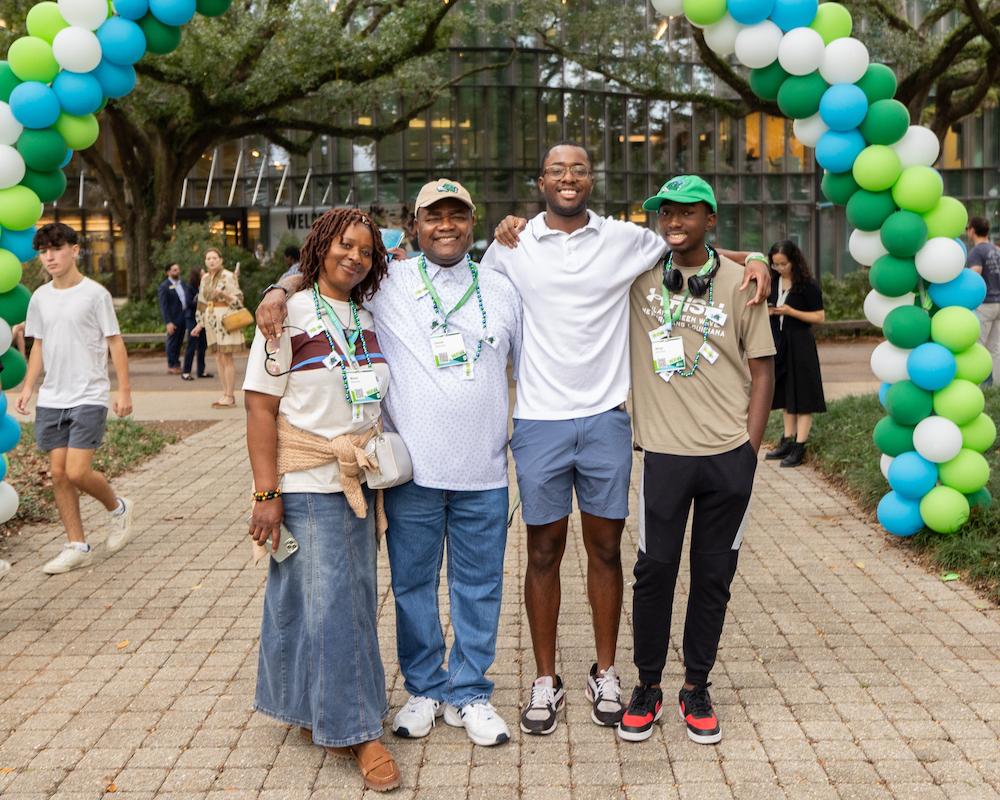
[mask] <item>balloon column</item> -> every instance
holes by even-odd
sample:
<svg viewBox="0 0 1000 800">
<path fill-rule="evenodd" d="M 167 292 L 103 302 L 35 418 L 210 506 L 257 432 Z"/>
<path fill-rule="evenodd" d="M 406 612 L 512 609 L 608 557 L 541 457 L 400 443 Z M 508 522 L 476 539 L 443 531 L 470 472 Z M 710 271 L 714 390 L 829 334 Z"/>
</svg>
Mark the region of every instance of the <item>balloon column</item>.
<svg viewBox="0 0 1000 800">
<path fill-rule="evenodd" d="M 942 176 L 932 167 L 939 155 L 939 141 L 929 129 L 911 124 L 908 109 L 895 99 L 896 77 L 887 66 L 871 63 L 865 44 L 852 37 L 853 19 L 847 8 L 833 1 L 820 5 L 815 0 L 651 0 L 655 9 L 664 16 L 684 14 L 692 25 L 703 29 L 706 44 L 721 57 L 732 55 L 750 70 L 750 85 L 757 96 L 775 103 L 792 120 L 796 138 L 814 151 L 824 173 L 821 192 L 833 203 L 843 206 L 852 229 L 849 252 L 858 263 L 870 267 L 871 290 L 864 303 L 865 316 L 887 336 L 871 355 L 871 369 L 883 384 L 880 397 L 887 414 L 874 429 L 874 440 L 882 454 L 882 467 L 891 489 L 878 505 L 878 520 L 892 534 L 909 537 L 925 527 L 940 533 L 954 533 L 967 521 L 972 507 L 989 504 L 989 468 L 983 454 L 996 439 L 996 426 L 984 412 L 984 397 L 978 386 L 991 372 L 989 353 L 978 343 L 979 323 L 973 311 L 984 299 L 986 288 L 981 276 L 964 269 L 965 249 L 959 238 L 967 225 L 967 212 L 958 200 L 944 195 Z"/>
<path fill-rule="evenodd" d="M 33 258 L 32 239 L 44 205 L 59 198 L 67 187 L 64 169 L 75 151 L 93 146 L 100 132 L 96 116 L 109 100 L 126 96 L 137 83 L 133 65 L 147 53 L 168 54 L 180 44 L 180 28 L 198 14 L 217 17 L 226 11 L 232 0 L 119 0 L 112 7 L 108 0 L 46 0 L 31 7 L 25 20 L 28 34 L 11 42 L 6 61 L 0 61 L 0 366 L 0 383 L 5 391 L 23 381 L 27 366 L 19 351 L 11 346 L 11 327 L 24 321 L 30 293 L 21 283 L 23 263 Z M 18 507 L 16 491 L 4 480 L 8 466 L 7 454 L 20 439 L 20 427 L 6 411 L 6 398 L 0 393 L 0 507 L 0 524 L 12 518 Z"/>
</svg>

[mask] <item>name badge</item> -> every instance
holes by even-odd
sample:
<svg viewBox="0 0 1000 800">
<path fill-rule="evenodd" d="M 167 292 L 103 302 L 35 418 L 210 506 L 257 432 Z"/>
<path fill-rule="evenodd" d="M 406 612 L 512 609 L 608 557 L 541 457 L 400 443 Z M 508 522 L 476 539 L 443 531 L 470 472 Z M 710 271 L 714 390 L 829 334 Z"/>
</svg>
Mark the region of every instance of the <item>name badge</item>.
<svg viewBox="0 0 1000 800">
<path fill-rule="evenodd" d="M 707 360 L 709 364 L 714 364 L 719 357 L 719 352 L 706 340 L 699 349 L 701 356 Z"/>
<path fill-rule="evenodd" d="M 357 405 L 369 403 L 378 403 L 381 399 L 377 378 L 374 369 L 370 367 L 363 367 L 346 371 L 349 396 L 352 404 Z"/>
<path fill-rule="evenodd" d="M 671 337 L 652 343 L 652 350 L 654 371 L 659 374 L 683 370 L 685 365 L 685 359 L 683 341 L 680 337 Z"/>
<path fill-rule="evenodd" d="M 712 306 L 707 306 L 705 310 L 705 317 L 719 325 L 724 326 L 728 318 L 727 314 L 719 308 Z"/>
<path fill-rule="evenodd" d="M 430 337 L 431 346 L 434 363 L 437 368 L 444 368 L 463 365 L 469 361 L 468 354 L 465 346 L 463 337 L 461 333 L 451 333 L 434 335 Z"/>
<path fill-rule="evenodd" d="M 310 338 L 314 337 L 324 331 L 324 325 L 320 319 L 314 319 L 306 328 L 306 332 Z"/>
<path fill-rule="evenodd" d="M 669 337 L 672 329 L 672 324 L 669 320 L 661 326 L 653 330 L 648 333 L 651 342 L 656 342 L 661 341 Z"/>
</svg>

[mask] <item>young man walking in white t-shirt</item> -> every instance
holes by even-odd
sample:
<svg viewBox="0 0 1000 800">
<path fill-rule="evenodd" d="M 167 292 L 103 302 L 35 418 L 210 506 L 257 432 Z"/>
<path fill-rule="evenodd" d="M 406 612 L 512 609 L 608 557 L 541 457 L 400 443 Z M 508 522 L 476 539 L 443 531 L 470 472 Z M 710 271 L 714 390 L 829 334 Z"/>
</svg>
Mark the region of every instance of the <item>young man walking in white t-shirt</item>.
<svg viewBox="0 0 1000 800">
<path fill-rule="evenodd" d="M 76 266 L 79 249 L 77 232 L 63 223 L 50 223 L 39 228 L 32 243 L 52 280 L 35 290 L 28 305 L 25 335 L 35 339 L 28 361 L 27 373 L 16 406 L 19 413 L 27 415 L 34 388 L 44 369 L 45 375 L 39 394 L 35 417 L 36 442 L 41 450 L 49 452 L 55 502 L 68 539 L 61 553 L 42 566 L 47 574 L 61 574 L 90 564 L 94 552 L 86 540 L 80 513 L 79 494 L 81 490 L 98 500 L 109 512 L 107 547 L 112 554 L 123 547 L 130 538 L 133 502 L 116 494 L 103 474 L 92 469 L 93 454 L 104 438 L 110 389 L 107 367 L 109 350 L 119 386 L 113 409 L 120 418 L 132 412 L 127 355 L 109 292 L 98 283 L 84 276 Z"/>
<path fill-rule="evenodd" d="M 597 654 L 586 684 L 595 724 L 611 727 L 619 723 L 623 712 L 619 678 L 614 667 L 623 590 L 620 542 L 628 507 L 633 439 L 625 403 L 629 389 L 628 338 L 628 296 L 631 283 L 665 255 L 667 244 L 652 230 L 591 212 L 586 207 L 594 185 L 591 159 L 586 149 L 572 142 L 553 145 L 544 156 L 538 184 L 547 209 L 529 221 L 508 216 L 497 230 L 497 238 L 481 263 L 506 275 L 518 291 L 523 303 L 523 339 L 511 444 L 528 535 L 525 599 L 538 675 L 520 722 L 525 733 L 542 735 L 554 732 L 566 692 L 556 670 L 556 631 L 561 596 L 559 570 L 565 547 L 574 489 L 581 514 L 583 540 L 587 555 L 587 583 Z M 747 271 L 743 284 L 758 280 L 757 302 L 766 297 L 770 287 L 766 266 L 758 263 Z"/>
</svg>

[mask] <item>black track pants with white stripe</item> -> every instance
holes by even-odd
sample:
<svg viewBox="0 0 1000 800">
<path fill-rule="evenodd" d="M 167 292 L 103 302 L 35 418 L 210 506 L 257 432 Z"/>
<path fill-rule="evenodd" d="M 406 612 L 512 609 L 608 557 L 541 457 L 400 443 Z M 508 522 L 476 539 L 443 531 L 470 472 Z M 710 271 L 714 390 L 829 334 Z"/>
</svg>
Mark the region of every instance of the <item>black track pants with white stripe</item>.
<svg viewBox="0 0 1000 800">
<path fill-rule="evenodd" d="M 691 579 L 684 630 L 683 646 L 686 680 L 695 685 L 705 683 L 714 666 L 747 517 L 757 458 L 749 442 L 731 451 L 713 456 L 679 456 L 645 452 L 640 494 L 638 559 L 634 569 L 633 608 L 634 660 L 641 683 L 659 684 L 667 656 L 674 593 L 689 510 L 694 505 L 690 554 Z"/>
</svg>

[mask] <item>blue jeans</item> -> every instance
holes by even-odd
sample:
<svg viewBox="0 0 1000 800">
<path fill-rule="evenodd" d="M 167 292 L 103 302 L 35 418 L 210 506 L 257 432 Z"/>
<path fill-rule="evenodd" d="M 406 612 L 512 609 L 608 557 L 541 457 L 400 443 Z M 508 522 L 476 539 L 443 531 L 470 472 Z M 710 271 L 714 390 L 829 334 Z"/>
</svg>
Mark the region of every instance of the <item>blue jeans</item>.
<svg viewBox="0 0 1000 800">
<path fill-rule="evenodd" d="M 397 650 L 405 688 L 413 696 L 426 696 L 461 708 L 470 702 L 489 700 L 494 685 L 485 675 L 494 660 L 502 590 L 508 495 L 507 488 L 478 491 L 451 491 L 420 487 L 412 481 L 386 492 L 385 502 L 388 524 L 387 542 L 397 617 Z M 441 625 L 438 598 L 441 567 L 446 543 L 448 555 L 447 573 L 451 620 L 456 638 L 445 667 L 445 640 Z"/>
<path fill-rule="evenodd" d="M 263 608 L 255 708 L 278 720 L 312 729 L 313 742 L 324 747 L 343 747 L 370 741 L 382 735 L 382 722 L 388 711 L 383 667 L 377 637 L 376 539 L 374 525 L 374 494 L 365 488 L 370 510 L 366 519 L 357 518 L 341 493 L 284 493 L 284 523 L 299 545 L 299 550 L 280 563 L 271 560 Z"/>
</svg>

